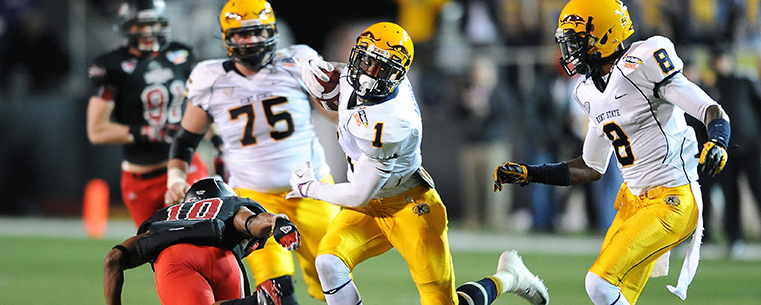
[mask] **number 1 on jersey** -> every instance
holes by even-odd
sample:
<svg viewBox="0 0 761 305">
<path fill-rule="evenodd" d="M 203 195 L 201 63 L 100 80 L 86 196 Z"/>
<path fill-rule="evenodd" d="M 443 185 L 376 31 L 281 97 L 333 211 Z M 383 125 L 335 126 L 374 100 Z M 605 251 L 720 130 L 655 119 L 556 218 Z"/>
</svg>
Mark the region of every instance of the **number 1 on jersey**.
<svg viewBox="0 0 761 305">
<path fill-rule="evenodd" d="M 384 124 L 379 122 L 374 126 L 375 132 L 374 140 L 372 142 L 372 146 L 377 148 L 381 148 L 383 145 L 381 141 L 382 133 L 383 128 Z"/>
</svg>

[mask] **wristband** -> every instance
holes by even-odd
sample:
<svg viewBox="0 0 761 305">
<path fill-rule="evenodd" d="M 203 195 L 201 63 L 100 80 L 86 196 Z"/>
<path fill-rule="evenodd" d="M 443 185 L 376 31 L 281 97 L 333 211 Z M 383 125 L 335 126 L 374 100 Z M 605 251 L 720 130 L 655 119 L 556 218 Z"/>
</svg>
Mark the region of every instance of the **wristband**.
<svg viewBox="0 0 761 305">
<path fill-rule="evenodd" d="M 183 170 L 176 168 L 170 168 L 167 172 L 167 188 L 171 188 L 174 184 L 182 182 L 186 183 L 187 177 L 187 172 L 186 174 Z"/>
<path fill-rule="evenodd" d="M 731 129 L 729 122 L 722 118 L 717 118 L 708 123 L 706 131 L 707 131 L 707 135 L 710 140 L 715 142 L 722 146 L 722 148 L 727 149 L 729 140 L 730 139 Z"/>
<path fill-rule="evenodd" d="M 550 185 L 569 186 L 571 181 L 570 172 L 569 168 L 566 162 L 559 163 L 555 163 L 539 165 L 526 165 L 529 182 L 536 182 Z"/>
<path fill-rule="evenodd" d="M 222 148 L 223 142 L 221 136 L 214 134 L 210 139 L 211 144 L 212 142 L 213 147 L 219 150 L 221 146 Z"/>
<path fill-rule="evenodd" d="M 257 216 L 257 214 L 253 214 L 248 217 L 245 222 L 245 228 L 249 235 L 256 237 L 255 235 L 250 232 L 249 227 L 249 221 L 253 219 Z"/>
<path fill-rule="evenodd" d="M 142 134 L 141 130 L 142 132 L 143 125 L 130 125 L 129 128 L 129 133 L 131 137 L 132 140 L 129 142 L 133 143 L 135 142 L 142 143 L 146 143 L 151 142 Z"/>
<path fill-rule="evenodd" d="M 130 259 L 130 255 L 129 251 L 125 247 L 120 244 L 116 245 L 111 249 L 116 249 L 122 252 L 124 259 L 120 260 L 121 264 L 121 268 L 124 269 L 128 266 L 129 266 Z"/>
</svg>

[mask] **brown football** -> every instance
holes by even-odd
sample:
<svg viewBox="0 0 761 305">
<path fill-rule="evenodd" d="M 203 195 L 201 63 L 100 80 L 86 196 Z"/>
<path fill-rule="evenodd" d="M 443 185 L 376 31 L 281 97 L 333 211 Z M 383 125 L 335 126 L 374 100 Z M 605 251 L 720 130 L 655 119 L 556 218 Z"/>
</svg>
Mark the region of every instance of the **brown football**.
<svg viewBox="0 0 761 305">
<path fill-rule="evenodd" d="M 323 86 L 324 90 L 321 95 L 316 97 L 321 103 L 326 110 L 333 111 L 338 111 L 339 93 L 339 89 L 338 87 L 340 74 L 341 74 L 339 69 L 336 69 L 332 71 L 326 71 L 326 73 L 330 78 L 328 82 L 324 82 L 318 78 L 318 82 Z"/>
</svg>

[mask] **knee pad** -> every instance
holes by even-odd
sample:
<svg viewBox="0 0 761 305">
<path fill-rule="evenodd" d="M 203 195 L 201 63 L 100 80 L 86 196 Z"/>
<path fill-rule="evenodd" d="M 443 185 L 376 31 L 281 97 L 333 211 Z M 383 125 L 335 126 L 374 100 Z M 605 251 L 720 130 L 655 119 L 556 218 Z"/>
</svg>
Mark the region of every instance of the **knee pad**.
<svg viewBox="0 0 761 305">
<path fill-rule="evenodd" d="M 298 304 L 294 293 L 293 278 L 289 275 L 279 277 L 264 281 L 257 288 L 255 295 L 259 305 L 294 305 Z"/>
<path fill-rule="evenodd" d="M 350 274 L 350 270 L 342 260 L 336 256 L 331 254 L 323 254 L 317 256 L 315 260 L 315 266 L 318 273 L 323 290 L 328 291 L 336 288 L 351 280 Z"/>
<path fill-rule="evenodd" d="M 588 272 L 585 279 L 585 287 L 588 295 L 595 305 L 602 304 L 628 305 L 630 304 L 620 292 L 620 287 L 615 286 L 599 276 L 591 272 Z"/>
</svg>

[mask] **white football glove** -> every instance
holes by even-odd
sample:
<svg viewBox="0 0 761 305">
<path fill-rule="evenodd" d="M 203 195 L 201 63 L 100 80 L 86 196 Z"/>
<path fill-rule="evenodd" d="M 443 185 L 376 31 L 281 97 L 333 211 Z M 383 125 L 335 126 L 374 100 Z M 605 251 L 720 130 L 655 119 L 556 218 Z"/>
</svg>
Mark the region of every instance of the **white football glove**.
<svg viewBox="0 0 761 305">
<path fill-rule="evenodd" d="M 294 171 L 289 181 L 292 191 L 287 194 L 285 198 L 287 199 L 294 198 L 309 198 L 308 193 L 309 188 L 312 184 L 316 182 L 313 169 L 311 167 L 311 163 L 307 161 L 305 169 L 299 168 Z"/>
<path fill-rule="evenodd" d="M 301 76 L 310 95 L 317 97 L 321 97 L 325 90 L 323 86 L 318 82 L 318 78 L 324 82 L 328 82 L 330 78 L 325 71 L 329 72 L 335 70 L 335 67 L 330 63 L 315 55 L 310 55 L 301 58 L 296 61 L 299 65 L 302 72 Z"/>
</svg>

